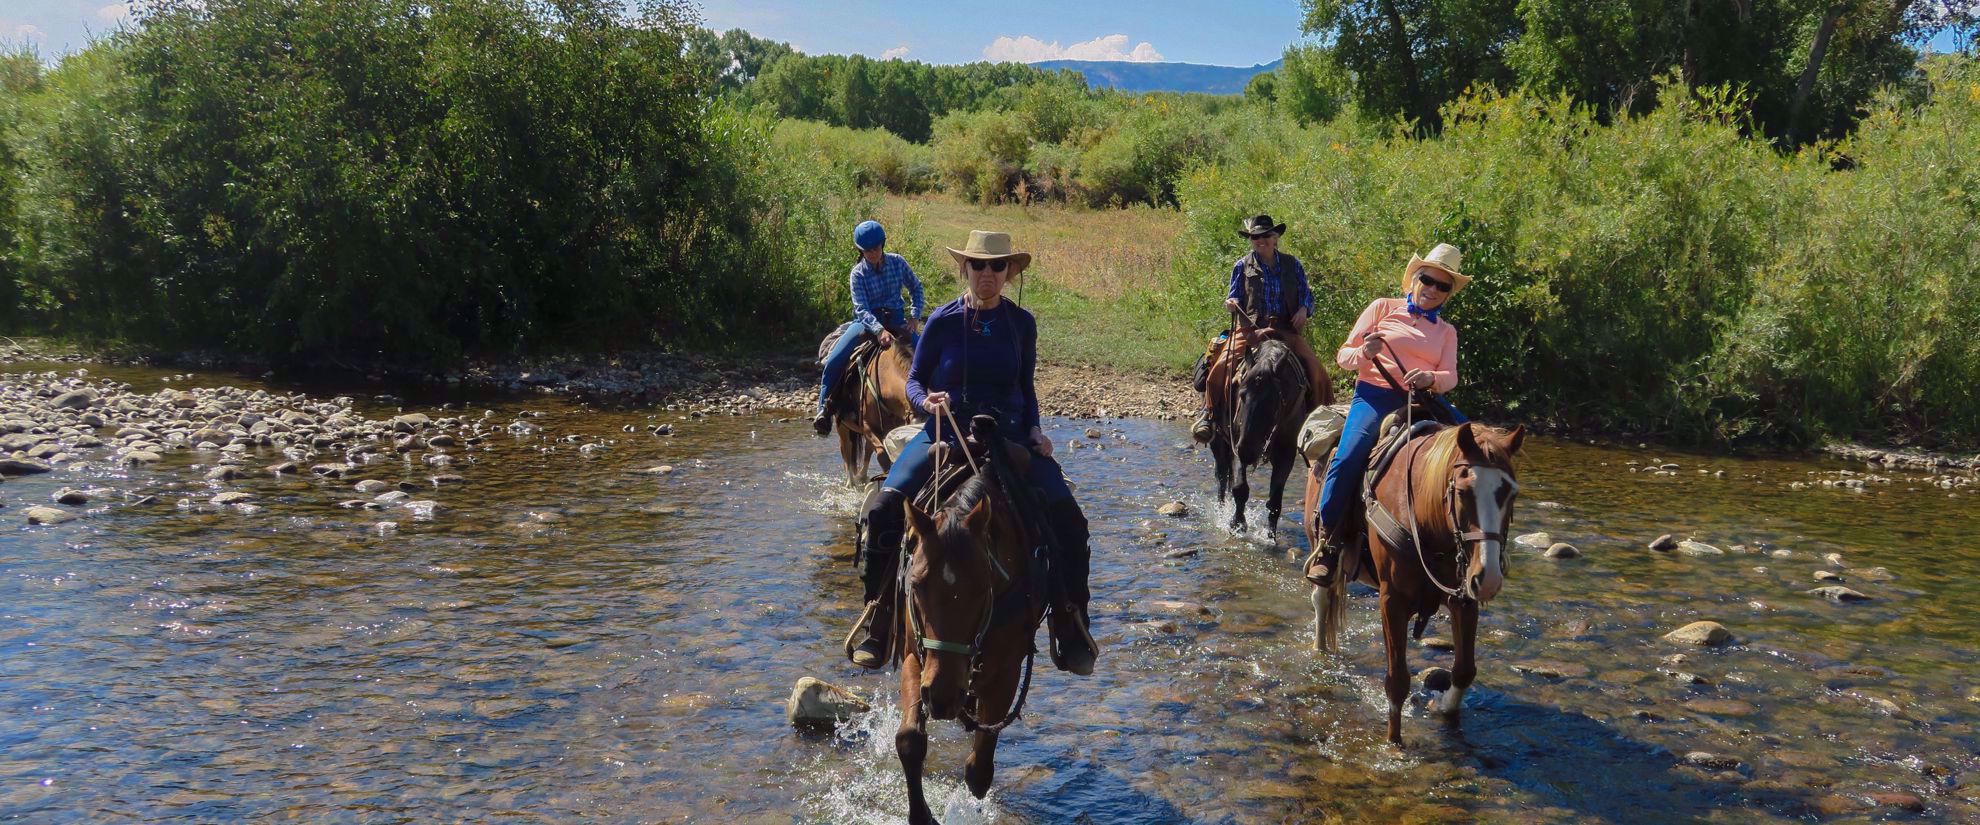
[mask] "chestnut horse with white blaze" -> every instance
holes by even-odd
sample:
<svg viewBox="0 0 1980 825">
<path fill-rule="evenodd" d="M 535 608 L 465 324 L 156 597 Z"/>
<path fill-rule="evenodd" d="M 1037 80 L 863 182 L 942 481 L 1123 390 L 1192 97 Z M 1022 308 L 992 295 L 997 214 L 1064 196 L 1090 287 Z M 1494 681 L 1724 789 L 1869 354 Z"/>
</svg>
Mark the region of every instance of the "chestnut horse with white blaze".
<svg viewBox="0 0 1980 825">
<path fill-rule="evenodd" d="M 1337 652 L 1339 634 L 1345 618 L 1347 580 L 1352 576 L 1378 587 L 1383 639 L 1387 657 L 1388 741 L 1401 745 L 1401 710 L 1412 680 L 1407 664 L 1407 636 L 1412 619 L 1419 639 L 1425 623 L 1442 607 L 1450 612 L 1455 653 L 1451 686 L 1433 707 L 1453 729 L 1458 726 L 1462 697 L 1475 679 L 1478 609 L 1501 591 L 1504 581 L 1504 548 L 1519 487 L 1512 459 L 1525 439 L 1523 427 L 1505 431 L 1468 423 L 1421 436 L 1403 446 L 1370 489 L 1364 545 L 1352 546 L 1342 554 L 1341 570 L 1328 588 L 1314 588 L 1316 650 Z M 1310 495 L 1305 509 L 1309 540 L 1319 547 L 1317 504 Z"/>
</svg>

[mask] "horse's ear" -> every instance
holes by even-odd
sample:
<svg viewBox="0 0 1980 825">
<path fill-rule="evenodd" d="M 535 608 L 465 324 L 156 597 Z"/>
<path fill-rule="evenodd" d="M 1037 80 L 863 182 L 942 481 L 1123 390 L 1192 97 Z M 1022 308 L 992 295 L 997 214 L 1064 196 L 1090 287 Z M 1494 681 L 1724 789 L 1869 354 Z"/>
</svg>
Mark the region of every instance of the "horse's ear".
<svg viewBox="0 0 1980 825">
<path fill-rule="evenodd" d="M 1477 440 L 1473 426 L 1469 421 L 1459 426 L 1457 433 L 1457 444 L 1460 454 L 1467 457 L 1480 455 L 1482 451 Z"/>
<path fill-rule="evenodd" d="M 973 535 L 981 535 L 987 528 L 991 517 L 988 496 L 977 502 L 975 506 L 967 513 L 964 519 L 964 527 Z"/>
<path fill-rule="evenodd" d="M 937 534 L 937 528 L 932 516 L 910 502 L 905 504 L 909 526 L 913 533 L 921 539 L 920 546 L 926 550 Z"/>
<path fill-rule="evenodd" d="M 1506 435 L 1503 441 L 1504 448 L 1508 455 L 1517 454 L 1526 435 L 1523 425 L 1516 425 L 1514 429 Z"/>
</svg>

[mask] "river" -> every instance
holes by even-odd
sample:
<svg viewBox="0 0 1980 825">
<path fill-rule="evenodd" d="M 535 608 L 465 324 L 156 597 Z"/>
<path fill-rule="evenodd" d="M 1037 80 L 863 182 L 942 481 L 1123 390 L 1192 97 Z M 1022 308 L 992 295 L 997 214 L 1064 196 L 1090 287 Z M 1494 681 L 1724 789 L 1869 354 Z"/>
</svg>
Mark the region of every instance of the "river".
<svg viewBox="0 0 1980 825">
<path fill-rule="evenodd" d="M 589 407 L 563 398 L 418 398 L 421 411 L 531 425 L 451 452 L 462 483 L 418 493 L 441 504 L 431 514 L 340 509 L 357 477 L 431 486 L 419 453 L 379 458 L 344 480 L 289 476 L 202 481 L 213 454 L 185 448 L 141 468 L 96 461 L 0 483 L 0 819 L 37 822 L 561 822 L 882 823 L 902 820 L 905 794 L 892 746 L 894 678 L 846 665 L 839 644 L 860 592 L 852 558 L 857 495 L 842 488 L 836 450 L 799 420 Z M 1459 734 L 1412 706 L 1401 751 L 1386 745 L 1373 598 L 1356 598 L 1342 659 L 1314 654 L 1298 523 L 1282 525 L 1279 542 L 1221 530 L 1206 453 L 1189 448 L 1180 422 L 1049 420 L 1047 426 L 1094 525 L 1095 632 L 1105 647 L 1095 676 L 1078 679 L 1041 666 L 1023 721 L 1005 734 L 994 791 L 980 803 L 960 788 L 966 736 L 949 722 L 933 725 L 931 800 L 946 823 L 1607 822 L 1788 822 L 1815 818 L 1980 821 L 1980 545 L 1979 488 L 1912 472 L 1847 488 L 1867 468 L 1823 460 L 1712 456 L 1647 446 L 1527 439 L 1514 534 L 1544 531 L 1584 553 L 1558 562 L 1529 547 L 1512 552 L 1506 591 L 1483 611 L 1480 675 Z M 870 695 L 877 707 L 830 734 L 794 732 L 782 712 L 791 683 L 809 674 Z M 146 394 L 168 386 L 264 386 L 250 378 L 90 365 Z M 64 486 L 107 490 L 66 525 L 28 526 L 21 513 Z M 1663 633 L 1708 618 L 1732 630 L 1735 645 L 1691 649 L 1662 640 Z M 283 387 L 354 396 L 367 416 L 415 409 L 370 387 Z M 1843 605 L 1807 594 L 1821 569 L 1872 599 Z M 1652 553 L 1645 543 L 1664 533 L 1714 546 L 1721 554 Z M 254 493 L 247 507 L 202 504 L 221 489 Z M 1416 647 L 1411 667 L 1449 663 L 1449 653 Z M 1718 755 L 1729 768 L 1686 764 L 1694 751 Z M 1191 505 L 1184 519 L 1154 514 L 1171 499 Z M 250 467 L 281 459 L 263 447 Z"/>
</svg>

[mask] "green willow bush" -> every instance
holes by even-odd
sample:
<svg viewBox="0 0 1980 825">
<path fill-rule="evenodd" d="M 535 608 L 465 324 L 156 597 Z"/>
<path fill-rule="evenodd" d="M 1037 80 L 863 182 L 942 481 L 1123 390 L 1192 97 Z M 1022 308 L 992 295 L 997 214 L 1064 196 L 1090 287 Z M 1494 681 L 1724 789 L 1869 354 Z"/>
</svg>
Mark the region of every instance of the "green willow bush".
<svg viewBox="0 0 1980 825">
<path fill-rule="evenodd" d="M 548 6 L 523 0 L 153 0 L 138 25 L 63 61 L 25 105 L 22 286 L 57 331 L 186 346 L 212 346 L 298 359 L 352 357 L 441 363 L 467 352 L 539 348 L 600 348 L 679 340 L 771 339 L 809 333 L 825 319 L 825 268 L 811 265 L 841 221 L 850 178 L 773 152 L 769 118 L 706 102 L 682 50 L 689 13 L 677 2 L 643 2 L 632 20 L 611 0 L 569 0 Z"/>
<path fill-rule="evenodd" d="M 1373 135 L 1337 121 L 1286 143 L 1257 144 L 1185 176 L 1179 190 L 1187 222 L 1177 274 L 1164 295 L 1170 312 L 1193 314 L 1204 332 L 1222 326 L 1218 300 L 1241 244 L 1231 230 L 1241 216 L 1263 211 L 1292 223 L 1286 246 L 1305 261 L 1319 300 L 1312 333 L 1323 349 L 1341 339 L 1367 300 L 1397 293 L 1408 256 L 1441 241 L 1459 245 L 1475 280 L 1450 313 L 1462 331 L 1463 382 L 1453 398 L 1468 409 L 1510 419 L 1647 432 L 1696 441 L 1800 441 L 1827 434 L 1906 438 L 1927 435 L 1970 444 L 1980 432 L 1980 302 L 1980 132 L 1980 89 L 1969 67 L 1935 70 L 1929 103 L 1918 107 L 1891 96 L 1845 142 L 1815 145 L 1789 157 L 1752 135 L 1747 99 L 1724 91 L 1665 88 L 1658 109 L 1602 126 L 1588 109 L 1561 98 L 1478 92 L 1444 107 L 1442 136 Z"/>
</svg>

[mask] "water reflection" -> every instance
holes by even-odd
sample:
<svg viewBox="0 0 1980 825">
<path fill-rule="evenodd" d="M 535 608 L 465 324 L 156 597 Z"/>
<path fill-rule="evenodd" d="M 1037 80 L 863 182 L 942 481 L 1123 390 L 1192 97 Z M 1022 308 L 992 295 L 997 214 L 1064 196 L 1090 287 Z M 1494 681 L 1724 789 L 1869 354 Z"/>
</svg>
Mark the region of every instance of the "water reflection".
<svg viewBox="0 0 1980 825">
<path fill-rule="evenodd" d="M 531 412 L 529 431 L 454 452 L 465 485 L 433 488 L 419 459 L 381 458 L 348 480 L 250 478 L 222 486 L 257 493 L 255 512 L 203 506 L 197 455 L 179 451 L 153 469 L 94 468 L 9 481 L 0 488 L 0 814 L 41 822 L 154 820 L 892 822 L 904 808 L 893 744 L 892 678 L 844 665 L 838 642 L 856 609 L 853 521 L 860 497 L 837 487 L 837 452 L 796 422 L 593 409 L 553 399 L 477 402 L 499 424 Z M 1975 817 L 1976 688 L 1975 520 L 1968 504 L 1914 475 L 1859 491 L 1789 486 L 1843 466 L 1529 440 L 1516 532 L 1544 531 L 1586 553 L 1559 563 L 1517 552 L 1506 593 L 1485 612 L 1480 680 L 1458 734 L 1412 711 L 1400 753 L 1381 742 L 1380 652 L 1369 598 L 1358 599 L 1342 660 L 1314 656 L 1305 590 L 1293 571 L 1296 520 L 1277 537 L 1228 535 L 1210 495 L 1208 458 L 1184 448 L 1181 426 L 1111 421 L 1100 440 L 1055 421 L 1063 460 L 1095 522 L 1096 631 L 1108 649 L 1092 679 L 1040 670 L 1025 720 L 1005 736 L 992 797 L 980 805 L 959 788 L 966 738 L 937 725 L 928 763 L 948 822 L 1281 822 L 1340 818 L 1425 821 L 1788 821 L 1910 792 L 1947 821 Z M 834 737 L 793 733 L 782 722 L 784 693 L 804 674 L 874 692 L 879 707 Z M 159 497 L 148 507 L 112 500 L 63 527 L 23 527 L 18 511 L 80 482 Z M 337 508 L 357 478 L 416 483 L 440 506 L 429 519 Z M 1697 618 L 1725 622 L 1740 643 L 1718 651 L 1676 648 L 1660 635 Z M 1816 569 L 1834 569 L 1873 601 L 1841 606 L 1807 595 Z M 1721 555 L 1652 554 L 1644 543 L 1665 532 L 1717 546 Z M 1180 497 L 1195 515 L 1162 519 L 1154 507 Z M 163 373 L 122 370 L 122 379 L 153 389 Z M 1448 664 L 1448 654 L 1420 648 L 1412 665 Z M 647 435 L 655 422 L 675 423 L 675 437 Z M 1860 571 L 1880 565 L 1896 579 L 1867 580 Z"/>
</svg>

